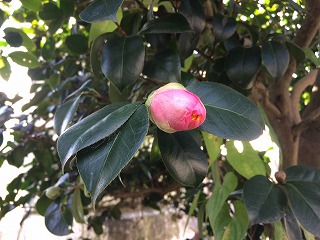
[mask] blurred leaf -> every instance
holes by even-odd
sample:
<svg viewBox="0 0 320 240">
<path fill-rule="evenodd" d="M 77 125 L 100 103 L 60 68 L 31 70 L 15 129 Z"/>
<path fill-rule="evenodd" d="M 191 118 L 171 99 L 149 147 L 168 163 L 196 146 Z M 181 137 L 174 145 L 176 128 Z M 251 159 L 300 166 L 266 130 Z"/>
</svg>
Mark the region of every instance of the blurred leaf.
<svg viewBox="0 0 320 240">
<path fill-rule="evenodd" d="M 264 128 L 264 121 L 257 107 L 253 103 L 240 93 L 228 87 L 221 84 L 210 82 L 202 82 L 189 85 L 187 89 L 195 94 L 199 96 L 206 108 L 207 114 L 205 122 L 200 127 L 201 130 L 224 138 L 249 141 L 254 139 L 261 135 Z"/>
<path fill-rule="evenodd" d="M 14 52 L 11 52 L 8 56 L 16 63 L 22 66 L 30 68 L 30 69 L 39 67 L 42 65 L 38 62 L 38 58 L 35 55 L 30 52 L 27 52 L 18 51 Z"/>
<path fill-rule="evenodd" d="M 65 131 L 69 123 L 71 122 L 78 107 L 81 96 L 80 94 L 79 96 L 73 99 L 71 99 L 63 104 L 59 106 L 54 115 L 54 128 L 55 132 L 59 135 Z"/>
<path fill-rule="evenodd" d="M 1 57 L 0 60 L 0 62 L 2 66 L 0 68 L 0 76 L 5 80 L 9 80 L 11 73 L 11 66 L 6 57 Z"/>
<path fill-rule="evenodd" d="M 248 179 L 256 175 L 261 175 L 265 176 L 266 172 L 265 167 L 263 161 L 259 156 L 257 152 L 253 149 L 250 143 L 245 141 L 241 142 L 243 149 L 239 151 L 236 147 L 234 141 L 229 141 L 226 143 L 227 155 L 227 159 L 230 164 L 239 174 Z"/>
<path fill-rule="evenodd" d="M 76 188 L 74 191 L 72 198 L 72 210 L 73 216 L 76 222 L 79 223 L 85 223 L 84 216 L 83 206 L 81 198 L 81 192 L 80 188 Z"/>
<path fill-rule="evenodd" d="M 267 177 L 259 175 L 253 177 L 246 182 L 244 186 L 243 193 L 243 197 L 248 213 L 251 225 L 262 223 L 271 223 L 280 219 L 285 215 L 285 211 L 287 204 L 287 200 L 285 195 L 281 188 L 269 181 Z"/>
<path fill-rule="evenodd" d="M 75 11 L 75 0 L 60 0 L 60 9 L 62 10 L 64 17 L 64 18 L 68 18 L 69 16 L 73 16 Z"/>
<path fill-rule="evenodd" d="M 69 226 L 65 220 L 62 215 L 63 213 L 60 206 L 60 201 L 56 201 L 51 203 L 46 211 L 45 216 L 45 224 L 47 228 L 51 233 L 56 235 L 59 236 L 65 236 L 71 233 L 70 229 L 69 231 Z"/>
<path fill-rule="evenodd" d="M 290 54 L 295 58 L 297 65 L 305 59 L 306 55 L 302 48 L 301 48 L 297 45 L 291 42 L 287 41 L 286 42 L 286 46 Z"/>
<path fill-rule="evenodd" d="M 286 47 L 284 47 L 281 43 L 274 41 L 268 41 L 262 45 L 261 52 L 262 61 L 264 65 L 272 77 L 276 80 L 280 79 L 284 74 L 287 69 L 289 64 L 290 56 L 288 51 Z"/>
<path fill-rule="evenodd" d="M 237 178 L 234 173 L 230 172 L 228 172 L 224 177 L 222 185 L 215 185 L 215 186 L 211 195 L 207 203 L 207 211 L 206 211 L 208 215 L 210 224 L 215 233 L 222 230 L 225 226 L 222 225 L 228 224 L 229 221 L 228 218 L 219 217 L 220 214 L 224 215 L 225 210 L 227 205 L 225 205 L 226 201 L 231 193 L 235 190 L 238 184 L 238 182 Z"/>
<path fill-rule="evenodd" d="M 126 87 L 131 84 L 134 83 L 141 73 L 143 69 L 144 63 L 145 54 L 145 50 L 142 39 L 137 36 L 123 38 L 121 37 L 117 37 L 110 40 L 104 45 L 102 52 L 102 62 L 101 64 L 104 75 L 118 88 L 120 92 Z"/>
<path fill-rule="evenodd" d="M 22 46 L 23 46 L 30 51 L 32 51 L 36 49 L 36 45 L 28 36 L 25 32 L 21 29 L 10 27 L 7 28 L 3 30 L 6 34 L 7 35 L 9 33 L 15 33 L 19 34 L 22 39 Z"/>
<path fill-rule="evenodd" d="M 111 135 L 125 123 L 141 104 L 142 103 L 133 103 L 125 105 L 122 103 L 120 104 L 112 104 L 107 106 L 88 116 L 65 131 L 59 138 L 57 144 L 57 148 L 62 164 L 63 170 L 66 163 L 71 156 L 75 154 L 82 149 L 91 145 Z"/>
<path fill-rule="evenodd" d="M 228 52 L 226 59 L 226 64 L 225 64 L 227 76 L 231 79 L 231 81 L 240 87 L 245 88 L 251 88 L 253 83 L 254 78 L 258 71 L 260 67 L 261 63 L 261 51 L 258 46 L 254 46 L 249 48 L 239 47 L 234 48 Z"/>
<path fill-rule="evenodd" d="M 117 177 L 120 172 L 128 163 L 140 147 L 147 133 L 149 125 L 148 113 L 145 105 L 136 106 L 136 104 L 134 105 L 134 113 L 130 115 L 128 119 L 119 130 L 110 135 L 98 146 L 94 149 L 87 149 L 87 151 L 80 152 L 77 161 L 78 168 L 81 176 L 89 192 L 90 192 L 93 205 L 95 205 L 97 199 L 101 192 Z M 111 117 L 114 119 L 119 119 L 118 115 L 123 115 L 126 110 L 120 108 L 121 112 Z M 132 108 L 132 103 L 131 105 L 126 105 Z"/>
<path fill-rule="evenodd" d="M 224 41 L 230 37 L 234 34 L 236 30 L 237 24 L 236 20 L 233 18 L 224 16 L 218 13 L 219 14 L 215 14 L 212 21 L 213 29 L 214 36 L 220 41 Z"/>
<path fill-rule="evenodd" d="M 172 82 L 179 82 L 181 77 L 181 66 L 180 59 L 176 51 L 170 49 L 170 50 L 165 51 L 157 54 L 150 60 L 146 63 L 143 70 L 143 74 L 144 74 L 149 78 L 155 81 L 163 82 L 167 83 Z"/>
<path fill-rule="evenodd" d="M 245 238 L 247 229 L 249 225 L 249 220 L 247 212 L 244 203 L 239 200 L 237 200 L 232 203 L 234 208 L 233 215 L 228 225 L 224 230 L 224 232 L 222 240 L 234 240 L 243 239 Z"/>
<path fill-rule="evenodd" d="M 182 14 L 178 13 L 174 13 L 160 18 L 156 18 L 145 23 L 139 33 L 139 34 L 156 33 L 177 33 L 188 32 L 192 32 L 192 30 L 187 20 Z"/>
<path fill-rule="evenodd" d="M 38 213 L 42 216 L 45 216 L 45 213 L 48 208 L 52 202 L 52 200 L 50 200 L 44 193 L 38 200 L 36 204 L 35 203 L 35 208 Z"/>
<path fill-rule="evenodd" d="M 92 3 L 81 12 L 79 16 L 81 20 L 82 20 L 89 23 L 105 21 L 106 20 L 111 20 L 115 22 L 117 22 L 116 14 L 118 10 L 122 4 L 124 0 L 120 0 L 116 1 L 112 0 L 98 0 Z"/>
<path fill-rule="evenodd" d="M 62 17 L 62 13 L 61 11 L 56 4 L 52 2 L 48 2 L 43 5 L 43 9 L 39 12 L 39 17 L 43 20 L 54 20 L 61 19 Z"/>
<path fill-rule="evenodd" d="M 55 39 L 52 37 L 48 37 L 46 40 L 46 41 L 41 50 L 41 53 L 44 59 L 47 60 L 47 61 L 52 59 L 54 55 L 54 53 L 56 49 L 55 43 L 56 45 Z"/>
<path fill-rule="evenodd" d="M 49 85 L 43 85 L 41 89 L 35 93 L 34 97 L 26 104 L 22 107 L 23 112 L 24 111 L 33 106 L 38 106 L 40 102 L 41 102 L 46 98 L 47 98 L 51 91 L 51 89 Z"/>
<path fill-rule="evenodd" d="M 88 48 L 88 39 L 86 36 L 79 34 L 75 34 L 68 36 L 65 41 L 65 42 L 67 46 L 71 51 L 72 52 L 78 54 L 83 54 L 87 52 Z"/>
<path fill-rule="evenodd" d="M 189 132 L 179 132 L 172 134 L 168 134 L 160 130 L 157 131 L 158 142 L 163 162 L 171 175 L 173 177 L 179 182 L 184 185 L 189 186 L 195 187 L 199 185 L 203 180 L 207 173 L 208 164 L 205 155 L 202 151 Z"/>
<path fill-rule="evenodd" d="M 42 8 L 42 1 L 40 0 L 20 0 L 23 6 L 28 9 L 36 12 L 40 11 Z"/>
<path fill-rule="evenodd" d="M 17 32 L 7 31 L 5 36 L 4 37 L 4 38 L 8 44 L 12 47 L 20 47 L 22 45 L 23 41 L 22 36 Z"/>
<path fill-rule="evenodd" d="M 304 48 L 303 50 L 306 55 L 306 57 L 318 67 L 320 66 L 320 57 L 317 57 L 313 51 L 309 48 Z"/>
<path fill-rule="evenodd" d="M 284 240 L 289 240 L 285 229 L 284 228 L 284 227 L 281 222 L 282 221 L 276 221 L 276 223 L 275 221 L 273 225 L 274 227 L 274 237 L 275 239 Z M 293 239 L 291 240 L 295 240 L 297 239 Z"/>
<path fill-rule="evenodd" d="M 223 142 L 223 139 L 219 137 L 212 134 L 206 132 L 202 132 L 203 139 L 210 159 L 210 164 L 211 164 L 216 161 L 221 152 L 221 150 L 220 148 Z"/>
</svg>

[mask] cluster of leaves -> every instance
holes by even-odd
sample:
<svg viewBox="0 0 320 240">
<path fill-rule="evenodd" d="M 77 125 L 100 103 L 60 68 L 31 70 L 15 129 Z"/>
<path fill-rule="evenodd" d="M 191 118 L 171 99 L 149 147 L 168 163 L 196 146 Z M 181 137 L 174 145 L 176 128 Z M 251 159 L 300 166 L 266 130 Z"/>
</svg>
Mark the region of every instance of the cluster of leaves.
<svg viewBox="0 0 320 240">
<path fill-rule="evenodd" d="M 298 62 L 317 64 L 311 49 L 304 50 L 289 41 L 291 31 L 279 33 L 271 23 L 278 20 L 277 13 L 281 11 L 291 14 L 296 10 L 291 3 L 272 1 L 261 6 L 257 3 L 243 4 L 230 1 L 225 12 L 219 12 L 219 3 L 214 1 L 187 0 L 179 1 L 129 1 L 97 0 L 84 8 L 82 2 L 66 0 L 44 2 L 40 0 L 22 1 L 22 7 L 13 13 L 13 17 L 20 22 L 28 21 L 33 24 L 29 29 L 6 28 L 2 47 L 25 47 L 1 57 L 0 75 L 7 80 L 11 71 L 10 60 L 29 68 L 28 74 L 34 82 L 31 91 L 36 95 L 23 109 L 32 113 L 15 116 L 10 105 L 15 101 L 3 97 L 3 105 L 0 110 L 0 127 L 5 130 L 4 123 L 15 117 L 20 122 L 13 129 L 14 141 L 8 143 L 2 150 L 0 157 L 1 164 L 5 160 L 17 167 L 24 165 L 25 157 L 32 153 L 31 169 L 20 175 L 8 185 L 9 195 L 0 201 L 1 217 L 17 206 L 30 204 L 37 199 L 35 207 L 39 214 L 44 215 L 47 229 L 58 236 L 70 234 L 73 219 L 81 223 L 87 221 L 97 234 L 101 234 L 103 221 L 107 218 L 119 218 L 119 207 L 123 204 L 129 204 L 124 199 L 140 197 L 142 204 L 158 208 L 160 203 L 176 205 L 180 200 L 186 203 L 185 211 L 190 215 L 198 214 L 200 234 L 213 234 L 216 239 L 256 239 L 261 235 L 302 239 L 301 227 L 315 235 L 320 236 L 318 202 L 320 187 L 319 171 L 297 167 L 286 169 L 287 178 L 277 184 L 269 181 L 270 170 L 265 159 L 261 158 L 248 142 L 260 135 L 264 127 L 264 122 L 258 108 L 243 95 L 249 92 L 258 74 L 263 74 L 266 84 L 271 84 L 282 76 L 288 66 L 290 55 Z M 207 118 L 198 130 L 168 134 L 157 129 L 148 119 L 148 112 L 144 104 L 145 98 L 153 90 L 169 82 L 181 82 L 190 91 L 199 96 L 207 109 Z M 173 189 L 179 192 L 183 185 L 188 190 L 184 199 L 162 197 Z M 113 207 L 105 203 L 107 195 L 123 201 Z M 241 153 L 235 148 L 234 139 L 242 141 L 243 149 Z M 256 18 L 245 21 L 237 17 L 255 14 Z M 227 156 L 222 156 L 219 149 L 223 144 L 227 151 Z M 18 199 L 19 190 L 27 190 L 28 194 Z M 264 9 L 264 14 L 256 13 L 257 9 Z M 8 17 L 6 12 L 1 10 L 3 18 Z M 210 194 L 204 193 L 206 188 L 211 189 Z"/>
</svg>

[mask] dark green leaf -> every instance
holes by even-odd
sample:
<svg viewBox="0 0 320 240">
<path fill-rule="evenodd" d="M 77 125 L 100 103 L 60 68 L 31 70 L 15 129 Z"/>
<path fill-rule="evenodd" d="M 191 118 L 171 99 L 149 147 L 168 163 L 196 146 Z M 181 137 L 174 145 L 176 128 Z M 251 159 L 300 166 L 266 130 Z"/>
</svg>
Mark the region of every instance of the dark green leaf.
<svg viewBox="0 0 320 240">
<path fill-rule="evenodd" d="M 54 118 L 54 128 L 55 132 L 59 135 L 61 135 L 61 133 L 65 131 L 69 123 L 71 122 L 78 107 L 81 95 L 79 95 L 79 96 L 73 99 L 71 99 L 65 103 L 58 107 L 58 108 L 55 113 Z"/>
<path fill-rule="evenodd" d="M 91 23 L 96 22 L 98 22 L 106 20 L 113 20 L 111 21 L 117 22 L 116 14 L 118 10 L 122 4 L 124 0 L 120 0 L 116 1 L 112 0 L 97 0 L 91 4 L 81 12 L 79 16 L 83 21 Z"/>
<path fill-rule="evenodd" d="M 4 37 L 4 38 L 11 47 L 20 47 L 22 44 L 23 40 L 21 36 L 18 32 L 7 31 L 5 36 Z"/>
<path fill-rule="evenodd" d="M 257 152 L 254 150 L 249 142 L 244 141 L 239 144 L 241 144 L 243 149 L 239 150 L 235 147 L 235 142 L 233 141 L 229 141 L 226 143 L 227 153 L 227 159 L 230 164 L 239 174 L 248 179 L 256 175 L 266 175 L 266 172 L 265 167 L 263 161 L 259 156 Z"/>
<path fill-rule="evenodd" d="M 59 236 L 64 236 L 70 234 L 69 225 L 67 224 L 62 216 L 62 212 L 60 206 L 60 202 L 56 201 L 57 202 L 52 202 L 46 211 L 45 216 L 45 224 L 47 228 L 51 233 L 56 235 Z"/>
<path fill-rule="evenodd" d="M 228 54 L 226 58 L 226 64 L 225 62 L 226 72 L 227 76 L 231 79 L 232 82 L 239 86 L 243 88 L 248 88 L 252 87 L 253 82 L 254 78 L 258 71 L 260 67 L 261 63 L 261 49 L 257 46 L 248 48 L 240 47 L 233 48 Z"/>
<path fill-rule="evenodd" d="M 310 168 L 302 166 L 294 166 L 290 167 L 285 170 L 286 176 L 286 182 L 303 182 L 316 183 L 320 183 L 320 170 L 318 169 Z"/>
<path fill-rule="evenodd" d="M 105 76 L 118 88 L 120 92 L 126 87 L 131 84 L 134 83 L 143 70 L 145 54 L 145 51 L 142 39 L 138 36 L 126 37 L 128 38 L 117 37 L 110 40 L 104 45 L 102 53 L 102 70 Z"/>
<path fill-rule="evenodd" d="M 233 18 L 224 16 L 220 14 L 215 14 L 212 21 L 213 29 L 214 36 L 220 41 L 223 41 L 227 39 L 233 35 L 235 33 L 237 24 L 236 20 Z"/>
<path fill-rule="evenodd" d="M 253 177 L 246 182 L 244 186 L 243 193 L 243 197 L 248 213 L 251 225 L 262 223 L 271 223 L 282 218 L 285 214 L 285 210 L 287 205 L 287 199 L 284 193 L 280 188 L 280 187 L 270 182 L 268 178 L 264 176 L 258 175 Z"/>
<path fill-rule="evenodd" d="M 48 61 L 49 60 L 53 58 L 54 53 L 56 49 L 56 45 L 55 47 L 56 42 L 55 42 L 54 38 L 50 37 L 52 38 L 47 38 L 46 42 L 42 48 L 41 51 L 43 58 Z"/>
<path fill-rule="evenodd" d="M 179 36 L 178 42 L 177 42 L 179 53 L 181 60 L 182 61 L 183 61 L 193 54 L 193 53 L 197 46 L 199 41 L 199 35 L 197 35 L 191 32 L 187 32 L 185 33 L 181 33 Z"/>
<path fill-rule="evenodd" d="M 63 133 L 58 140 L 57 144 L 57 148 L 62 164 L 63 170 L 66 163 L 71 156 L 75 154 L 80 150 L 93 144 L 109 136 L 122 126 L 130 117 L 142 103 L 134 103 L 125 105 L 123 104 L 115 104 L 109 105 L 101 109 L 85 118 L 79 122 L 72 126 Z"/>
<path fill-rule="evenodd" d="M 39 17 L 43 20 L 56 20 L 61 18 L 62 17 L 62 13 L 61 11 L 55 3 L 50 2 L 43 4 L 43 8 L 39 13 Z"/>
<path fill-rule="evenodd" d="M 148 124 L 148 114 L 145 105 L 140 104 L 140 108 L 135 107 L 136 110 L 118 131 L 108 137 L 95 149 L 87 149 L 87 151 L 80 152 L 77 161 L 78 169 L 88 191 L 90 192 L 93 204 L 94 205 L 99 195 L 114 179 L 128 163 L 140 147 L 147 133 L 149 125 Z M 119 121 L 119 118 L 114 113 L 112 117 Z M 120 113 L 126 112 L 125 110 L 121 110 Z"/>
<path fill-rule="evenodd" d="M 301 48 L 295 44 L 291 42 L 287 41 L 286 42 L 286 47 L 287 47 L 289 52 L 295 59 L 297 63 L 298 64 L 304 60 L 306 56 L 306 55 L 302 48 Z"/>
<path fill-rule="evenodd" d="M 35 207 L 37 211 L 41 216 L 45 216 L 45 213 L 48 208 L 52 202 L 52 200 L 50 200 L 44 193 L 38 200 L 35 206 Z"/>
<path fill-rule="evenodd" d="M 30 10 L 37 12 L 41 10 L 42 8 L 42 4 L 41 0 L 20 0 L 23 6 Z"/>
<path fill-rule="evenodd" d="M 289 238 L 289 240 L 299 240 L 303 239 L 302 236 L 301 229 L 298 222 L 291 209 L 291 208 L 288 207 L 286 210 L 286 213 L 283 219 L 284 225 Z"/>
<path fill-rule="evenodd" d="M 69 36 L 68 36 L 65 41 L 66 44 L 69 49 L 74 53 L 79 54 L 83 54 L 87 52 L 88 48 L 88 39 L 86 36 L 79 34 L 74 34 Z"/>
<path fill-rule="evenodd" d="M 68 16 L 73 16 L 75 9 L 75 0 L 60 0 L 60 8 L 62 11 L 65 18 L 70 17 Z"/>
<path fill-rule="evenodd" d="M 189 186 L 195 187 L 199 185 L 203 180 L 207 173 L 207 169 L 208 165 L 205 154 L 202 151 L 189 132 L 179 132 L 172 134 L 168 134 L 159 130 L 158 130 L 157 134 L 158 138 L 158 142 L 163 162 L 171 175 L 179 182 L 184 185 Z"/>
<path fill-rule="evenodd" d="M 237 178 L 234 173 L 230 172 L 228 172 L 224 177 L 222 185 L 215 185 L 214 189 L 211 196 L 210 197 L 207 204 L 207 213 L 209 218 L 210 224 L 215 233 L 220 232 L 218 231 L 224 230 L 223 229 L 229 221 L 228 222 L 227 218 L 224 220 L 219 217 L 220 213 L 223 216 L 226 211 L 226 201 L 230 195 L 236 188 L 238 184 L 238 182 Z"/>
<path fill-rule="evenodd" d="M 192 84 L 187 87 L 188 90 L 199 96 L 206 108 L 207 114 L 205 122 L 200 127 L 200 129 L 218 136 L 225 138 L 249 141 L 256 138 L 261 135 L 264 128 L 264 121 L 257 107 L 248 99 L 238 92 L 228 87 L 221 84 L 210 82 L 202 82 L 200 83 Z"/>
<path fill-rule="evenodd" d="M 300 223 L 305 229 L 311 233 L 315 234 L 316 236 L 320 236 L 320 207 L 319 203 L 320 195 L 320 181 L 314 182 L 305 182 L 291 181 L 293 182 L 288 182 L 285 186 L 292 210 L 294 214 Z"/>
<path fill-rule="evenodd" d="M 264 65 L 272 77 L 276 80 L 277 80 L 282 77 L 285 72 L 287 69 L 289 63 L 290 57 L 289 53 L 286 47 L 284 47 L 281 43 L 274 41 L 268 41 L 262 45 L 261 52 L 262 61 Z"/>
<path fill-rule="evenodd" d="M 123 18 L 120 25 L 123 30 L 125 31 L 128 36 L 134 35 L 138 33 L 141 22 L 142 21 L 141 16 L 139 12 L 134 12 L 132 13 L 127 13 Z"/>
<path fill-rule="evenodd" d="M 24 111 L 33 106 L 36 106 L 46 98 L 47 98 L 49 94 L 51 91 L 51 89 L 49 85 L 44 85 L 40 90 L 36 92 L 34 96 L 30 101 L 29 103 L 25 104 L 22 108 L 23 112 Z"/>
<path fill-rule="evenodd" d="M 170 49 L 166 51 L 156 54 L 151 60 L 146 63 L 143 70 L 143 74 L 144 74 L 149 78 L 155 81 L 166 82 L 164 83 L 175 82 L 179 82 L 181 77 L 181 66 L 180 59 L 176 51 Z"/>
<path fill-rule="evenodd" d="M 11 52 L 8 56 L 16 63 L 22 66 L 27 67 L 33 69 L 31 68 L 36 68 L 41 66 L 41 65 L 38 61 L 37 57 L 33 54 L 31 52 L 27 52 L 18 51 L 14 52 Z"/>
<path fill-rule="evenodd" d="M 72 199 L 72 210 L 73 216 L 76 222 L 79 223 L 85 223 L 84 216 L 83 206 L 81 198 L 81 192 L 80 188 L 76 188 L 73 194 Z"/>
<path fill-rule="evenodd" d="M 196 33 L 201 33 L 203 30 L 205 26 L 206 22 L 204 8 L 202 3 L 198 0 L 183 0 L 185 1 L 181 1 L 181 3 L 179 7 L 179 12 L 183 14 L 185 16 L 189 23 L 192 30 Z"/>
<path fill-rule="evenodd" d="M 7 160 L 9 164 L 15 166 L 15 167 L 20 168 L 24 162 L 24 160 L 26 152 L 23 150 L 26 149 L 22 146 L 19 146 L 14 149 L 13 150 L 9 156 L 8 154 Z"/>
<path fill-rule="evenodd" d="M 145 23 L 139 33 L 139 34 L 156 33 L 177 33 L 188 32 L 192 31 L 188 22 L 186 18 L 181 14 L 177 13 L 174 13 L 160 18 L 156 18 Z"/>
<path fill-rule="evenodd" d="M 95 77 L 96 78 L 100 80 L 100 79 L 104 78 L 102 73 L 100 57 L 101 55 L 102 48 L 107 38 L 108 33 L 104 34 L 103 34 L 94 39 L 90 50 L 90 63 L 92 71 Z"/>
</svg>

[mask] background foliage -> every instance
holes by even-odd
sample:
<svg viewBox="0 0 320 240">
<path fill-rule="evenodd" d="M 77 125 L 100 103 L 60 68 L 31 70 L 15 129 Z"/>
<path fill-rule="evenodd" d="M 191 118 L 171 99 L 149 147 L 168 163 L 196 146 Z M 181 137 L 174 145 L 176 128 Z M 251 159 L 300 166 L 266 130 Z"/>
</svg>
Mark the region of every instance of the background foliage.
<svg viewBox="0 0 320 240">
<path fill-rule="evenodd" d="M 269 237 L 273 239 L 313 239 L 320 236 L 320 180 L 318 148 L 310 148 L 320 140 L 313 129 L 318 127 L 319 111 L 318 91 L 313 86 L 318 86 L 319 48 L 320 3 L 309 1 L 224 1 L 212 0 L 155 1 L 105 0 L 87 1 L 69 0 L 47 1 L 39 0 L 21 1 L 21 7 L 9 15 L 10 1 L 0 1 L 0 24 L 10 18 L 19 23 L 29 23 L 18 28 L 6 27 L 1 42 L 0 74 L 5 80 L 10 77 L 12 61 L 27 68 L 33 83 L 31 90 L 34 96 L 30 102 L 23 106 L 24 114 L 17 116 L 11 107 L 20 97 L 9 99 L 1 92 L 0 125 L 0 144 L 3 140 L 2 131 L 9 131 L 14 140 L 1 145 L 0 164 L 6 161 L 17 168 L 26 165 L 26 157 L 32 158 L 30 170 L 17 176 L 7 187 L 9 193 L 4 199 L 0 199 L 1 217 L 19 205 L 29 206 L 43 216 L 48 230 L 57 235 L 66 235 L 71 232 L 73 221 L 86 224 L 98 234 L 103 233 L 102 223 L 108 219 L 119 219 L 122 207 L 137 203 L 158 209 L 168 206 L 198 218 L 199 232 L 201 238 L 214 235 L 216 239 L 254 239 Z M 197 130 L 168 134 L 158 130 L 148 119 L 148 113 L 144 102 L 149 93 L 168 82 L 179 82 L 201 98 L 207 110 L 207 119 Z M 268 126 L 272 137 L 282 151 L 279 172 L 273 177 L 265 153 L 255 151 L 248 141 L 258 137 L 264 128 L 264 123 Z M 6 121 L 17 118 L 20 122 L 11 129 L 6 129 Z M 234 140 L 242 140 L 242 152 L 237 148 Z M 18 198 L 19 190 L 25 190 L 27 194 Z M 221 148 L 226 148 L 226 153 L 222 154 Z M 310 167 L 295 166 L 299 163 Z"/>
</svg>

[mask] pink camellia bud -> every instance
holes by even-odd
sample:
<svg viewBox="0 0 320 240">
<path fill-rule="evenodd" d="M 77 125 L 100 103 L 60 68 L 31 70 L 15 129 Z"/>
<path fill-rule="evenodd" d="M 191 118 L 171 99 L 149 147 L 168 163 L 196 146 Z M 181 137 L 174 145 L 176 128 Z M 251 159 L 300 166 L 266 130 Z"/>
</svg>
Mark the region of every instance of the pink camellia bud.
<svg viewBox="0 0 320 240">
<path fill-rule="evenodd" d="M 162 130 L 168 133 L 173 133 L 178 131 L 182 131 L 194 129 L 201 125 L 204 121 L 206 117 L 206 110 L 204 106 L 199 97 L 192 93 L 187 91 L 185 87 L 178 83 L 170 83 L 153 92 L 148 98 L 146 105 L 148 106 L 150 119 Z"/>
</svg>

